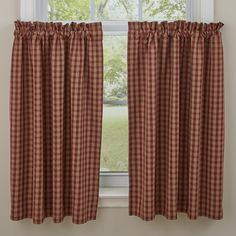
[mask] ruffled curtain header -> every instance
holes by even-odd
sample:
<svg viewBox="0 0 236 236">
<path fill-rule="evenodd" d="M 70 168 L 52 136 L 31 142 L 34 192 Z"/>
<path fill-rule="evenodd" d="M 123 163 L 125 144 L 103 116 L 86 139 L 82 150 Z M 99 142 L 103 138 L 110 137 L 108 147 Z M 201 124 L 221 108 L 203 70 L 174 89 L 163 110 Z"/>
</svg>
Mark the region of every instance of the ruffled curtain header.
<svg viewBox="0 0 236 236">
<path fill-rule="evenodd" d="M 143 34 L 152 33 L 158 36 L 158 35 L 163 36 L 161 35 L 174 36 L 183 36 L 183 37 L 197 34 L 201 34 L 204 37 L 208 37 L 212 35 L 217 34 L 221 31 L 218 31 L 221 29 L 224 24 L 220 22 L 218 23 L 202 23 L 192 22 L 180 21 L 170 22 L 164 21 L 162 22 L 129 22 L 129 32 L 130 36 L 134 35 L 138 36 Z"/>
<path fill-rule="evenodd" d="M 81 34 L 81 36 L 88 37 L 95 40 L 102 40 L 102 26 L 101 22 L 91 23 L 75 23 L 75 22 L 64 24 L 60 22 L 28 22 L 16 21 L 15 24 L 15 31 L 14 33 L 16 37 L 18 36 L 25 37 L 35 35 L 39 36 L 52 35 L 57 35 L 65 37 L 70 37 L 75 34 Z"/>
</svg>

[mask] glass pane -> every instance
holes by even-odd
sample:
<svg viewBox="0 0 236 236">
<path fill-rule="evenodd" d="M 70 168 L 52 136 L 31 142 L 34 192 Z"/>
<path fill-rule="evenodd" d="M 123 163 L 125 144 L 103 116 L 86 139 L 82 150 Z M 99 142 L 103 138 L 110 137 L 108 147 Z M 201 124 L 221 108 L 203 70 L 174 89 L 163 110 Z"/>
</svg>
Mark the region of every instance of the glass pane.
<svg viewBox="0 0 236 236">
<path fill-rule="evenodd" d="M 90 0 L 48 0 L 48 19 L 52 21 L 55 20 L 75 21 L 88 20 L 90 19 Z"/>
<path fill-rule="evenodd" d="M 137 0 L 96 0 L 96 19 L 101 20 L 133 20 L 137 19 L 137 15 L 138 9 Z"/>
<path fill-rule="evenodd" d="M 103 123 L 102 142 L 101 165 L 101 171 L 127 171 L 128 167 L 128 120 L 127 97 L 127 58 L 126 54 L 127 48 L 127 36 L 104 36 L 104 85 L 104 98 Z"/>
<path fill-rule="evenodd" d="M 185 20 L 186 18 L 186 0 L 143 0 L 143 19 L 146 20 Z"/>
</svg>

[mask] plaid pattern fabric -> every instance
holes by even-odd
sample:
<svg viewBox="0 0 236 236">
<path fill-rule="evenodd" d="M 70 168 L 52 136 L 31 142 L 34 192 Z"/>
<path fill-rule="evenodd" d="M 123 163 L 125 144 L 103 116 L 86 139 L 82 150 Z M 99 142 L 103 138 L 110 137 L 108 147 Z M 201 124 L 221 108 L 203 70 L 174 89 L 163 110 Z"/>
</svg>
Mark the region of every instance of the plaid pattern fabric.
<svg viewBox="0 0 236 236">
<path fill-rule="evenodd" d="M 71 215 L 73 223 L 83 223 L 96 218 L 99 184 L 99 171 L 101 136 L 102 116 L 103 74 L 102 29 L 101 23 L 79 24 L 43 23 L 37 22 L 33 23 L 17 21 L 15 25 L 15 36 L 12 57 L 11 86 L 11 220 L 19 220 L 25 218 L 32 218 L 34 223 L 42 223 L 45 217 L 52 216 L 54 222 L 61 222 L 64 216 Z"/>
<path fill-rule="evenodd" d="M 129 172 L 130 184 L 129 209 L 130 215 L 136 215 L 145 220 L 152 220 L 158 214 L 162 215 L 169 219 L 177 219 L 177 212 L 185 212 L 190 219 L 195 219 L 199 216 L 204 216 L 214 219 L 222 219 L 222 193 L 224 134 L 223 58 L 223 52 L 220 29 L 223 23 L 189 23 L 181 21 L 168 23 L 164 22 L 160 23 L 154 22 L 130 22 L 128 37 L 128 85 L 129 119 Z"/>
</svg>

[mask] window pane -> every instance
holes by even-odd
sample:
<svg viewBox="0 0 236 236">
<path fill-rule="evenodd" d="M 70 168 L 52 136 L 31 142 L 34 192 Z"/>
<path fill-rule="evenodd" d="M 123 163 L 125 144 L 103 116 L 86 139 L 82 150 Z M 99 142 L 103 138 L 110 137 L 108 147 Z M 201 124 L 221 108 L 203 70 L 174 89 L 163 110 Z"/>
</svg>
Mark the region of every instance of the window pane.
<svg viewBox="0 0 236 236">
<path fill-rule="evenodd" d="M 90 18 L 90 0 L 48 0 L 48 19 L 51 20 L 62 20 L 69 21 L 73 20 L 74 21 L 85 20 L 89 20 Z"/>
<path fill-rule="evenodd" d="M 185 20 L 186 18 L 186 0 L 143 0 L 143 19 L 146 20 Z"/>
<path fill-rule="evenodd" d="M 137 19 L 137 15 L 138 9 L 137 0 L 96 0 L 96 19 L 101 20 L 133 20 Z"/>
<path fill-rule="evenodd" d="M 104 84 L 104 99 L 103 122 L 102 144 L 101 163 L 101 171 L 127 171 L 128 167 L 128 120 L 127 97 L 127 59 L 126 55 L 127 45 L 127 37 L 123 36 L 104 36 Z"/>
</svg>

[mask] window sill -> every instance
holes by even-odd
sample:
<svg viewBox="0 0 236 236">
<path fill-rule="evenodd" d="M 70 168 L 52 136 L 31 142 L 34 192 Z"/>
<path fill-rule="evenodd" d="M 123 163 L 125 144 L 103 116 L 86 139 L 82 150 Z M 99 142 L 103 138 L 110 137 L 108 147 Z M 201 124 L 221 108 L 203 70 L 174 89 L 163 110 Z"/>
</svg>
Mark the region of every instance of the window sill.
<svg viewBox="0 0 236 236">
<path fill-rule="evenodd" d="M 100 188 L 99 193 L 99 202 L 98 206 L 101 208 L 108 207 L 128 207 L 128 188 L 126 187 L 122 188 L 120 187 L 118 188 Z"/>
</svg>

